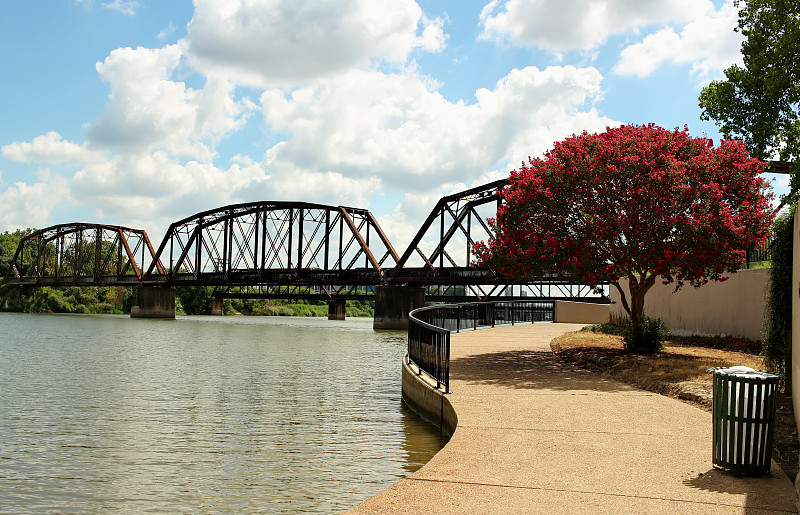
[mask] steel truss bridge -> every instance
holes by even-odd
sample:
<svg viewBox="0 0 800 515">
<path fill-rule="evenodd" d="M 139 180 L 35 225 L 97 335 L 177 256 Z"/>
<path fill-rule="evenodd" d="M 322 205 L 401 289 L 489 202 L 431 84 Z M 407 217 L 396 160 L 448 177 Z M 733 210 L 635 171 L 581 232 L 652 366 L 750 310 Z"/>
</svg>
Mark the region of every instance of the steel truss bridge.
<svg viewBox="0 0 800 515">
<path fill-rule="evenodd" d="M 22 239 L 16 251 L 7 283 L 25 286 L 213 286 L 219 298 L 294 298 L 339 300 L 362 299 L 380 285 L 426 286 L 426 301 L 450 301 L 533 298 L 554 299 L 579 298 L 583 301 L 605 301 L 602 292 L 584 285 L 573 284 L 568 277 L 550 276 L 522 282 L 484 268 L 472 267 L 472 245 L 493 235 L 485 220 L 495 215 L 500 199 L 497 191 L 507 183 L 504 179 L 441 198 L 402 254 L 398 254 L 370 210 L 301 202 L 256 202 L 232 205 L 199 213 L 173 223 L 156 249 L 145 231 L 123 227 L 85 223 L 63 224 L 39 230 Z"/>
</svg>

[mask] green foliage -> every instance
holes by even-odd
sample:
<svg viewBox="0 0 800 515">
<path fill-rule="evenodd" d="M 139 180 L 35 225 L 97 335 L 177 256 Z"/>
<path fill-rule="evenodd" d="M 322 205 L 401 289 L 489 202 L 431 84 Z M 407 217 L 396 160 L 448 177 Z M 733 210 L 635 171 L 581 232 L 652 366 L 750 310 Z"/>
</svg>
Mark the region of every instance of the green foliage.
<svg viewBox="0 0 800 515">
<path fill-rule="evenodd" d="M 791 371 L 791 346 L 789 339 L 792 322 L 791 310 L 792 294 L 793 225 L 794 209 L 789 212 L 783 214 L 773 223 L 773 237 L 772 248 L 773 256 L 767 295 L 764 325 L 762 331 L 762 353 L 765 359 L 766 366 L 771 370 L 782 373 L 788 377 Z"/>
<path fill-rule="evenodd" d="M 234 314 L 238 313 L 246 315 L 269 316 L 312 316 L 323 317 L 328 315 L 328 302 L 323 300 L 294 300 L 272 299 L 225 299 L 224 308 L 225 314 Z M 346 317 L 371 317 L 374 313 L 374 301 L 354 301 L 348 300 L 346 307 Z"/>
<path fill-rule="evenodd" d="M 89 313 L 122 314 L 130 311 L 131 297 L 131 291 L 120 287 L 63 287 L 57 288 L 51 287 L 21 288 L 2 285 L 0 289 L 0 311 L 6 311 L 40 313 Z"/>
<path fill-rule="evenodd" d="M 4 280 L 8 275 L 11 270 L 11 263 L 13 259 L 20 240 L 35 230 L 33 229 L 27 229 L 23 230 L 17 230 L 12 233 L 6 232 L 0 234 L 0 280 Z"/>
<path fill-rule="evenodd" d="M 346 317 L 374 317 L 374 301 L 348 300 L 346 306 Z"/>
<path fill-rule="evenodd" d="M 586 326 L 584 330 L 592 332 L 621 336 L 624 332 L 625 326 L 610 322 L 609 323 L 592 325 Z"/>
<path fill-rule="evenodd" d="M 637 329 L 630 320 L 624 328 L 622 332 L 623 338 L 623 345 L 626 351 L 641 354 L 654 354 L 663 350 L 663 341 L 670 336 L 670 332 L 664 325 L 661 319 L 648 317 L 643 314 L 642 321 Z"/>
<path fill-rule="evenodd" d="M 132 301 L 132 292 L 131 288 L 115 287 L 38 287 L 37 288 L 10 286 L 5 283 L 5 279 L 11 271 L 11 264 L 18 245 L 22 238 L 35 230 L 33 229 L 0 233 L 0 311 L 72 313 L 97 313 L 120 314 L 129 312 Z"/>
<path fill-rule="evenodd" d="M 176 304 L 176 313 L 178 303 L 180 304 L 182 313 L 188 315 L 205 315 L 209 313 L 211 309 L 214 289 L 208 286 L 179 286 L 175 288 Z"/>
<path fill-rule="evenodd" d="M 714 81 L 704 88 L 699 98 L 702 119 L 715 121 L 725 137 L 742 139 L 757 158 L 768 159 L 776 151 L 781 161 L 796 161 L 800 156 L 800 38 L 800 4 L 795 0 L 736 0 L 736 5 L 740 8 L 738 30 L 746 37 L 742 45 L 743 67 L 734 65 L 725 70 L 725 80 Z M 800 183 L 796 180 L 799 164 L 793 166 L 792 186 L 788 201 L 796 198 Z"/>
</svg>

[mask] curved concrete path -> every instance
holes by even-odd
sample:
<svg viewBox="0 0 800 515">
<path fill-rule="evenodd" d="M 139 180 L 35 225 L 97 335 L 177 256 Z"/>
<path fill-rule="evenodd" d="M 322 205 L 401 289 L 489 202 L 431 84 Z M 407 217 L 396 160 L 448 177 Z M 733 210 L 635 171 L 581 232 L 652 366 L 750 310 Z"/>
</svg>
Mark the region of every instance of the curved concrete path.
<svg viewBox="0 0 800 515">
<path fill-rule="evenodd" d="M 646 513 L 650 514 L 797 513 L 796 495 L 792 483 L 774 463 L 771 475 L 761 478 L 741 478 L 711 468 L 711 414 L 677 400 L 639 390 L 566 365 L 553 355 L 548 343 L 558 335 L 582 327 L 570 324 L 535 324 L 454 334 L 451 347 L 451 394 L 447 396 L 458 416 L 458 427 L 450 441 L 425 467 L 348 512 L 353 514 L 378 513 Z"/>
</svg>

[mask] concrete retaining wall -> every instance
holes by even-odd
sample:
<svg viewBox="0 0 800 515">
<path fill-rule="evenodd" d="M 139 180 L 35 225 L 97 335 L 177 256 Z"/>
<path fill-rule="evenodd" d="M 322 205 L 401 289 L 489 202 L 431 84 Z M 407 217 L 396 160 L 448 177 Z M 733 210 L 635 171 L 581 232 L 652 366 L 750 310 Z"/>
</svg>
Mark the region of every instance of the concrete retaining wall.
<svg viewBox="0 0 800 515">
<path fill-rule="evenodd" d="M 723 282 L 711 282 L 697 289 L 687 285 L 674 294 L 674 284 L 663 285 L 658 281 L 647 293 L 645 299 L 645 312 L 647 316 L 661 318 L 667 327 L 676 334 L 723 335 L 760 340 L 764 313 L 766 289 L 769 278 L 769 269 L 757 269 L 753 270 L 743 270 L 730 275 L 728 280 Z M 612 301 L 611 312 L 612 319 L 623 318 L 627 316 L 620 302 L 620 295 L 616 288 L 611 285 L 610 296 Z M 627 280 L 620 279 L 621 286 L 627 293 Z"/>
<path fill-rule="evenodd" d="M 436 384 L 424 375 L 418 375 L 414 367 L 408 365 L 408 358 L 407 354 L 403 357 L 402 372 L 402 395 L 407 404 L 424 418 L 437 425 L 444 431 L 450 434 L 454 432 L 457 425 L 457 416 L 446 396 L 441 391 L 435 388 Z"/>
<path fill-rule="evenodd" d="M 555 301 L 555 307 L 554 322 L 559 323 L 574 323 L 597 324 L 603 324 L 609 322 L 610 312 L 610 306 L 607 304 L 599 304 L 565 301 Z"/>
<path fill-rule="evenodd" d="M 800 396 L 800 209 L 797 209 L 794 219 L 793 242 L 793 261 L 792 284 L 792 328 L 791 333 L 792 355 L 791 372 L 792 378 L 793 405 L 796 423 L 800 432 Z M 800 494 L 800 475 L 798 475 L 796 485 Z"/>
</svg>

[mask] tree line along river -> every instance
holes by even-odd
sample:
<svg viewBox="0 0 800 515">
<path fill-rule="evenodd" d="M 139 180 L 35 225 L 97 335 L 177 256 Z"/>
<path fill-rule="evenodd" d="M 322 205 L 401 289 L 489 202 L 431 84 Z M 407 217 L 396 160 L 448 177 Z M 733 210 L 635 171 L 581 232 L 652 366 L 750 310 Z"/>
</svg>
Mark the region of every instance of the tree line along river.
<svg viewBox="0 0 800 515">
<path fill-rule="evenodd" d="M 326 320 L 318 318 L 254 317 L 180 317 L 175 320 L 134 320 L 122 315 L 39 315 L 0 312 L 0 513 L 60 512 L 193 513 L 203 512 L 324 513 L 342 511 L 381 491 L 426 463 L 445 443 L 438 430 L 401 405 L 400 364 L 406 345 L 406 332 L 373 332 L 371 319 Z"/>
</svg>

